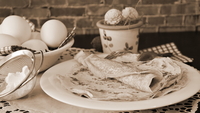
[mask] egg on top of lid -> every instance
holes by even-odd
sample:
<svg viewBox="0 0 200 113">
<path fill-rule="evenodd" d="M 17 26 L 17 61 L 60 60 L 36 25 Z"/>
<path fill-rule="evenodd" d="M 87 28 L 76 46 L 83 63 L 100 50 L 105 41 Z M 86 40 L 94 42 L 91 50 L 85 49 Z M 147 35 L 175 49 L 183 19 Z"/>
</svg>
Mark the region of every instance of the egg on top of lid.
<svg viewBox="0 0 200 113">
<path fill-rule="evenodd" d="M 68 34 L 66 26 L 61 21 L 54 19 L 50 20 L 49 20 L 44 23 L 41 28 L 40 35 L 41 33 L 41 39 L 46 43 L 48 47 L 54 48 L 58 47 L 67 36 L 67 32 Z"/>
</svg>

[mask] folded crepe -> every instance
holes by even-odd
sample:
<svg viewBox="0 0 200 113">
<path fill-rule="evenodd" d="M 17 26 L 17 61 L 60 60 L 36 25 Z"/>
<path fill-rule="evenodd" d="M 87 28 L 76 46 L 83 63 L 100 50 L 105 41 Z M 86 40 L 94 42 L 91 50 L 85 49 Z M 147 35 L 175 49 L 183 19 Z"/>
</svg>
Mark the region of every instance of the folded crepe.
<svg viewBox="0 0 200 113">
<path fill-rule="evenodd" d="M 182 70 L 180 66 L 176 63 L 178 61 L 175 61 L 168 57 L 159 57 L 155 58 L 152 60 L 146 63 L 142 63 L 144 64 L 138 66 L 137 68 L 139 68 L 141 70 L 152 69 L 156 69 L 163 73 L 169 74 L 175 76 L 177 76 L 181 74 L 182 72 Z"/>
<path fill-rule="evenodd" d="M 81 51 L 73 58 L 77 61 L 85 66 L 96 76 L 97 76 L 101 78 L 114 77 L 119 77 L 132 74 L 137 74 L 142 72 L 137 72 L 136 68 L 126 65 L 122 63 L 106 59 L 96 56 L 98 55 L 93 54 L 87 55 L 89 54 L 82 52 L 84 51 Z"/>
<path fill-rule="evenodd" d="M 125 63 L 118 62 L 111 60 L 106 59 L 96 56 L 98 55 L 92 54 L 88 55 L 82 51 L 78 53 L 74 58 L 76 60 L 80 63 L 87 67 L 93 74 L 95 76 L 97 76 L 103 79 L 108 78 L 112 78 L 117 80 L 123 83 L 131 86 L 139 90 L 149 92 L 153 92 L 159 88 L 154 85 L 156 85 L 160 82 L 162 78 L 162 74 L 158 72 L 150 70 L 145 70 L 143 71 L 139 70 L 135 67 L 129 65 L 123 64 Z"/>
<path fill-rule="evenodd" d="M 55 88 L 62 88 L 75 94 L 96 100 L 101 100 L 105 101 L 109 100 L 122 101 L 133 101 L 144 100 L 158 97 L 163 96 L 172 92 L 180 89 L 186 85 L 187 77 L 181 69 L 181 67 L 174 61 L 168 58 L 156 58 L 151 61 L 147 62 L 138 62 L 134 59 L 132 63 L 125 63 L 120 62 L 125 60 L 122 58 L 125 58 L 128 62 L 127 58 L 132 58 L 128 56 L 129 57 L 121 57 L 119 63 L 116 59 L 110 60 L 99 57 L 93 54 L 88 54 L 81 51 L 74 58 L 74 59 L 69 61 L 79 65 L 76 65 L 68 70 L 71 72 L 66 75 L 62 75 L 50 76 L 49 80 Z"/>
<path fill-rule="evenodd" d="M 66 76 L 64 75 L 59 75 L 51 76 L 48 78 L 50 82 L 56 88 L 66 89 L 66 91 L 69 91 L 80 96 L 86 97 L 94 100 L 109 101 L 107 100 L 118 101 L 133 101 L 144 100 L 152 98 L 152 93 L 141 91 L 128 85 L 124 84 L 117 80 L 113 79 L 102 79 L 98 77 L 93 75 L 89 70 L 81 69 L 81 67 L 75 67 L 85 71 L 79 71 L 79 73 L 75 72 L 72 74 Z"/>
</svg>

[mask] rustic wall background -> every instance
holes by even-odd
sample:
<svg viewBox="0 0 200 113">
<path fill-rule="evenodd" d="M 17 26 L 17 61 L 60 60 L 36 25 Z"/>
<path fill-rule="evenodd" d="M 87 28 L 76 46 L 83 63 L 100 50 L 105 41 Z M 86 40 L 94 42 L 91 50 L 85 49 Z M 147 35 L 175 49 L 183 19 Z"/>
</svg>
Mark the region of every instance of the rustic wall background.
<svg viewBox="0 0 200 113">
<path fill-rule="evenodd" d="M 137 4 L 138 0 L 0 0 L 0 23 L 6 16 L 15 14 L 16 15 L 24 16 L 36 25 L 37 28 L 40 28 L 43 24 L 43 23 L 49 19 L 60 19 L 67 27 L 70 31 L 75 24 L 77 27 L 77 34 L 98 34 L 98 29 L 96 26 L 96 22 L 101 19 L 102 19 L 106 11 L 112 8 L 122 9 L 127 6 L 132 6 L 133 8 Z M 149 32 L 147 33 L 156 32 L 183 32 L 187 31 L 198 32 L 200 31 L 200 0 L 141 0 L 137 6 L 137 9 L 140 15 L 142 15 L 145 23 L 141 28 L 140 32 Z"/>
</svg>

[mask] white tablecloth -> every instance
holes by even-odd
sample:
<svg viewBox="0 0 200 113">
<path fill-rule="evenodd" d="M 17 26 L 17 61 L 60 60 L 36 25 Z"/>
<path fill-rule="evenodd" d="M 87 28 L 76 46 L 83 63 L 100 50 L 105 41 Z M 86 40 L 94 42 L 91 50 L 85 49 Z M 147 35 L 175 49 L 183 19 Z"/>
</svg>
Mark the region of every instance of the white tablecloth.
<svg viewBox="0 0 200 113">
<path fill-rule="evenodd" d="M 0 113 L 181 113 L 185 112 L 190 113 L 195 113 L 195 110 L 196 112 L 198 105 L 199 100 L 200 102 L 200 91 L 196 94 L 190 98 L 186 100 L 176 104 L 167 106 L 161 108 L 146 110 L 126 111 L 120 111 L 122 112 L 116 111 L 103 111 L 88 109 L 78 107 L 66 104 L 58 101 L 48 96 L 41 88 L 39 82 L 41 77 L 43 73 L 40 73 L 37 77 L 37 82 L 35 87 L 33 91 L 28 95 L 20 99 L 11 101 L 0 101 Z M 58 63 L 69 59 L 72 59 L 75 54 L 79 51 L 82 50 L 86 51 L 95 52 L 93 49 L 86 49 L 72 48 L 63 53 L 63 54 L 58 62 Z"/>
</svg>

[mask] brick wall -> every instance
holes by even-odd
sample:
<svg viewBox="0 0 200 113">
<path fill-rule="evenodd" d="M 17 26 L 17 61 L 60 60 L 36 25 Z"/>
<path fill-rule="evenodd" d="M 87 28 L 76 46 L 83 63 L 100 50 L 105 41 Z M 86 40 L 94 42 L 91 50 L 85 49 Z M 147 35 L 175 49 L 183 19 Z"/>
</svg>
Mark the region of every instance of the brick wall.
<svg viewBox="0 0 200 113">
<path fill-rule="evenodd" d="M 50 19 L 58 19 L 62 21 L 67 27 L 70 31 L 75 24 L 77 27 L 77 34 L 98 34 L 99 32 L 96 26 L 96 22 L 101 19 L 102 19 L 106 11 L 112 8 L 122 9 L 126 6 L 130 6 L 135 7 L 138 1 L 139 0 L 0 0 L 0 23 L 6 16 L 14 14 L 17 15 L 24 16 L 34 23 L 37 28 L 41 28 L 44 22 Z M 141 28 L 140 32 L 178 32 L 193 31 L 195 32 L 200 31 L 200 0 L 140 0 L 137 6 L 137 11 L 138 9 L 139 14 L 143 16 L 143 20 L 145 23 Z"/>
</svg>

